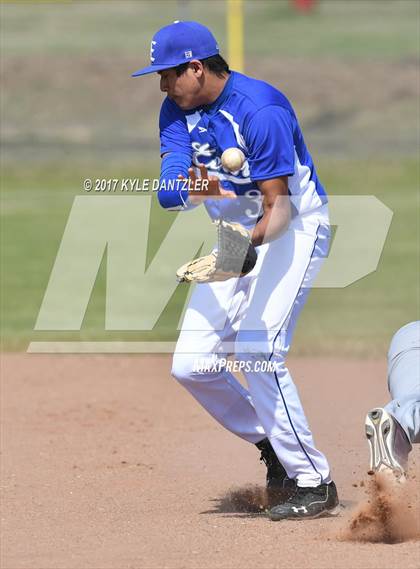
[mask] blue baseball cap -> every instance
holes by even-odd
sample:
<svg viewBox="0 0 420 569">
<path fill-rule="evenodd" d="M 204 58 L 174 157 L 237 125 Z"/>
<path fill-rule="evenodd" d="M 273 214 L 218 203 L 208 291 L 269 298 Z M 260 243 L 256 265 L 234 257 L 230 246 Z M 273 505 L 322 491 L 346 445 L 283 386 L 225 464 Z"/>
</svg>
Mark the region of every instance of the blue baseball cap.
<svg viewBox="0 0 420 569">
<path fill-rule="evenodd" d="M 216 40 L 210 30 L 200 23 L 193 21 L 174 21 L 176 22 L 162 28 L 153 36 L 150 49 L 150 56 L 151 64 L 133 73 L 131 77 L 135 77 L 175 67 L 192 60 L 203 59 L 215 55 L 219 53 L 219 48 Z"/>
</svg>

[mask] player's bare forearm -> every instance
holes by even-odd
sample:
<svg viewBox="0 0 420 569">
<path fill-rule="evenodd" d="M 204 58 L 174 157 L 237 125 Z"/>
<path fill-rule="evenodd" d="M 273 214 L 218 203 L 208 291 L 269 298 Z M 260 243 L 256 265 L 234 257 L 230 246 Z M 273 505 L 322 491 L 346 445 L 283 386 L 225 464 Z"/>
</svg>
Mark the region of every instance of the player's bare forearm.
<svg viewBox="0 0 420 569">
<path fill-rule="evenodd" d="M 281 235 L 287 228 L 290 222 L 291 214 L 290 202 L 288 192 L 288 180 L 287 176 L 257 182 L 263 197 L 263 216 L 256 225 L 252 233 L 252 243 L 256 246 L 272 241 Z"/>
</svg>

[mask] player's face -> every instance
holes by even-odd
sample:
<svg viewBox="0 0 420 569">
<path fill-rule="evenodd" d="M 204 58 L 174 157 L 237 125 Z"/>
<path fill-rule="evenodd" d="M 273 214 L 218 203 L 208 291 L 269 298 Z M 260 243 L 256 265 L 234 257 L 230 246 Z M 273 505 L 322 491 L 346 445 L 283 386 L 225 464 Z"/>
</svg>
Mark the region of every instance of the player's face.
<svg viewBox="0 0 420 569">
<path fill-rule="evenodd" d="M 170 69 L 159 72 L 160 78 L 160 87 L 161 91 L 166 93 L 168 97 L 174 101 L 182 110 L 189 110 L 195 108 L 200 104 L 200 95 L 201 91 L 200 74 L 197 75 L 197 71 L 192 67 L 188 67 L 186 71 L 179 76 L 177 76 L 175 69 Z"/>
</svg>

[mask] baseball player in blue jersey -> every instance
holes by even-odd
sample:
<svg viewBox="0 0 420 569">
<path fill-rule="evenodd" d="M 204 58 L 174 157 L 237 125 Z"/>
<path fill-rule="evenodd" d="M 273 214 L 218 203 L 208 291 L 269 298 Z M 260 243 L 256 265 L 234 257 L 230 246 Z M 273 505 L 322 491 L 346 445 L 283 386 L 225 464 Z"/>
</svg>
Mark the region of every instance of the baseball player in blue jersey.
<svg viewBox="0 0 420 569">
<path fill-rule="evenodd" d="M 370 450 L 370 473 L 385 472 L 393 473 L 397 479 L 405 475 L 409 453 L 412 448 L 412 443 L 420 443 L 420 321 L 414 321 L 404 326 L 396 332 L 391 342 L 388 353 L 388 386 L 392 399 L 385 407 L 372 409 L 367 415 L 365 425 L 365 430 Z"/>
<path fill-rule="evenodd" d="M 247 230 L 257 254 L 254 268 L 244 276 L 200 284 L 195 287 L 186 312 L 173 360 L 172 374 L 220 424 L 243 439 L 257 446 L 267 467 L 267 486 L 270 491 L 289 487 L 289 496 L 279 497 L 269 514 L 272 520 L 313 518 L 338 513 L 338 497 L 326 457 L 316 447 L 294 383 L 285 362 L 298 316 L 313 281 L 328 251 L 330 235 L 326 194 L 320 182 L 291 104 L 283 94 L 269 84 L 230 70 L 221 56 L 215 38 L 206 27 L 196 22 L 176 22 L 157 31 L 151 42 L 150 65 L 132 74 L 138 76 L 156 72 L 160 75 L 160 88 L 166 95 L 160 112 L 161 168 L 161 189 L 158 193 L 160 204 L 168 210 L 186 210 L 203 203 L 211 219 L 239 223 Z M 213 366 L 214 360 L 223 361 L 230 352 L 241 362 L 249 390 L 245 389 L 226 366 Z M 238 171 L 232 172 L 223 167 L 220 156 L 227 148 L 240 148 L 246 159 Z M 206 180 L 205 190 L 171 183 L 179 179 Z M 209 364 L 197 370 L 194 362 L 197 358 Z M 273 364 L 271 368 L 260 363 Z"/>
</svg>

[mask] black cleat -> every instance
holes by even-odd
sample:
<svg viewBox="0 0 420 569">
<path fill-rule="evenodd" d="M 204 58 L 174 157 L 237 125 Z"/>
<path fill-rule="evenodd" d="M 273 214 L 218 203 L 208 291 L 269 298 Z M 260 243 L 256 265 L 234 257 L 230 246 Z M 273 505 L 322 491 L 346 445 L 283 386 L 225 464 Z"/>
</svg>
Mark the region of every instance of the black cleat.
<svg viewBox="0 0 420 569">
<path fill-rule="evenodd" d="M 328 484 L 322 484 L 316 487 L 301 487 L 297 486 L 292 496 L 283 503 L 273 507 L 269 512 L 269 516 L 272 521 L 278 521 L 288 519 L 293 519 L 297 520 L 304 519 L 311 519 L 329 516 L 335 516 L 339 514 L 339 501 L 335 484 L 332 482 Z"/>
<path fill-rule="evenodd" d="M 296 484 L 294 480 L 288 478 L 286 471 L 276 455 L 268 438 L 266 438 L 256 444 L 257 447 L 261 452 L 260 460 L 264 462 L 267 468 L 266 481 L 266 486 L 270 501 L 283 497 L 286 498 L 295 488 Z"/>
<path fill-rule="evenodd" d="M 267 488 L 274 487 L 283 487 L 283 481 L 287 478 L 287 474 L 283 466 L 276 455 L 268 438 L 266 438 L 256 444 L 257 448 L 261 451 L 260 461 L 264 462 L 267 468 L 266 481 Z"/>
</svg>

